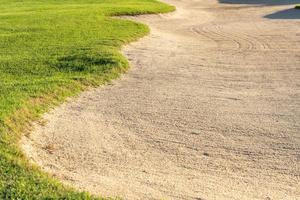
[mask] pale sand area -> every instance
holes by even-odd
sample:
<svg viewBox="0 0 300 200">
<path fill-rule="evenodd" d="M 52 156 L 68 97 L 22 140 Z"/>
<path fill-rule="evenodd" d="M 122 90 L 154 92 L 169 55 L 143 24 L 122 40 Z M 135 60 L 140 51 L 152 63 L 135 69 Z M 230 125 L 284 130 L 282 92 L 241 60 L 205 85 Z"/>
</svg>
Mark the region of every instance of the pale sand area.
<svg viewBox="0 0 300 200">
<path fill-rule="evenodd" d="M 128 73 L 111 84 L 89 91 L 53 110 L 43 117 L 49 122 L 44 126 L 38 125 L 30 136 L 22 141 L 25 153 L 43 169 L 75 187 L 105 196 L 119 196 L 125 199 L 166 199 L 231 200 L 254 199 L 291 200 L 300 199 L 300 27 L 300 14 L 291 9 L 296 1 L 268 0 L 254 1 L 222 0 L 223 4 L 213 0 L 168 0 L 167 2 L 176 6 L 178 11 L 170 14 L 132 18 L 149 25 L 151 29 L 150 35 L 126 47 L 123 52 L 131 62 L 132 67 Z"/>
</svg>

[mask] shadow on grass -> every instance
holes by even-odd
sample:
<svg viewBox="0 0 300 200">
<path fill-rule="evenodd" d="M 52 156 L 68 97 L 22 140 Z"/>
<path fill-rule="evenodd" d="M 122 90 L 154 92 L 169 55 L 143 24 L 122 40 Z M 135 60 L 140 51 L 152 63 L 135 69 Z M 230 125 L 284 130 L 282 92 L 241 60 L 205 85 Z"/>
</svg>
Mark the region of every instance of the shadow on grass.
<svg viewBox="0 0 300 200">
<path fill-rule="evenodd" d="M 293 8 L 289 9 L 283 10 L 264 16 L 264 17 L 270 19 L 300 19 L 300 10 L 298 9 Z"/>
<path fill-rule="evenodd" d="M 272 6 L 277 5 L 292 5 L 299 4 L 300 2 L 300 0 L 219 0 L 220 3 L 231 4 L 248 4 L 252 5 L 256 4 L 261 5 L 268 5 Z"/>
</svg>

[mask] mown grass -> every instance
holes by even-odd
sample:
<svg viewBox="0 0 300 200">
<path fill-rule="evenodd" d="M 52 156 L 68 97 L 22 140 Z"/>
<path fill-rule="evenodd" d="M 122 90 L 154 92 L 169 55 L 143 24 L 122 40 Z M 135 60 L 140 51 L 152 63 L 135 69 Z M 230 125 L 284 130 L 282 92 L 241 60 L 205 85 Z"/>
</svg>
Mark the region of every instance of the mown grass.
<svg viewBox="0 0 300 200">
<path fill-rule="evenodd" d="M 129 67 L 127 61 L 120 53 L 120 47 L 125 44 L 145 35 L 150 30 L 144 25 L 129 21 L 109 18 L 109 16 L 122 15 L 131 15 L 172 11 L 175 8 L 153 0 L 21 0 L 0 0 L 0 126 L 0 199 L 91 199 L 95 198 L 86 193 L 78 192 L 61 184 L 41 171 L 36 167 L 29 164 L 22 153 L 18 144 L 22 133 L 29 129 L 30 122 L 37 119 L 51 107 L 60 103 L 68 97 L 75 95 L 88 87 L 102 84 L 117 77 Z"/>
</svg>

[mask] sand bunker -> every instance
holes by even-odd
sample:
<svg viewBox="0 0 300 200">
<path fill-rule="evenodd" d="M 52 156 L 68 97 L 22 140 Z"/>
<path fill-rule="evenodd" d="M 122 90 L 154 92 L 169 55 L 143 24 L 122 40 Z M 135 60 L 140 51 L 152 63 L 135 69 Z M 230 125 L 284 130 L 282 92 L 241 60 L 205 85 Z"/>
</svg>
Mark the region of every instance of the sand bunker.
<svg viewBox="0 0 300 200">
<path fill-rule="evenodd" d="M 84 93 L 79 97 L 53 110 L 44 117 L 48 122 L 44 127 L 37 125 L 35 131 L 23 140 L 24 150 L 28 156 L 45 170 L 58 177 L 64 182 L 99 195 L 108 196 L 120 196 L 126 199 L 201 199 L 205 200 L 216 199 L 286 199 L 290 200 L 300 198 L 299 182 L 300 142 L 300 23 L 299 17 L 285 18 L 277 14 L 293 7 L 288 1 L 265 1 L 248 4 L 244 1 L 217 2 L 210 0 L 167 0 L 179 9 L 174 13 L 155 16 L 142 16 L 133 18 L 149 25 L 152 30 L 151 35 L 125 48 L 124 53 L 132 63 L 132 67 L 128 74 L 111 84 Z"/>
</svg>

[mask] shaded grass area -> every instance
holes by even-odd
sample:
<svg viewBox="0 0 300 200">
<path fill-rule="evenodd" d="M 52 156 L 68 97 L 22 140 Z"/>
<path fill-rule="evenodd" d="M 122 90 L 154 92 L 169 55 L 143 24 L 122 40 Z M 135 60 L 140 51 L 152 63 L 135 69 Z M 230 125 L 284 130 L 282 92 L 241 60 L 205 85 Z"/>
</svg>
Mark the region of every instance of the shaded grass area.
<svg viewBox="0 0 300 200">
<path fill-rule="evenodd" d="M 299 3 L 299 0 L 217 0 L 221 3 L 234 4 L 239 4 L 260 5 L 268 6 L 283 5 L 294 5 Z"/>
<path fill-rule="evenodd" d="M 300 13 L 298 9 L 290 8 L 288 9 L 286 9 L 275 12 L 264 16 L 265 18 L 272 19 L 280 19 L 291 20 L 295 20 L 300 19 Z"/>
<path fill-rule="evenodd" d="M 300 9 L 300 4 L 298 5 L 295 6 L 296 9 Z"/>
<path fill-rule="evenodd" d="M 152 0 L 22 0 L 0 0 L 0 132 L 0 199 L 95 199 L 87 193 L 78 192 L 61 184 L 41 171 L 37 167 L 30 165 L 22 153 L 18 144 L 21 134 L 30 129 L 30 122 L 37 119 L 51 107 L 62 102 L 68 97 L 72 96 L 89 87 L 99 85 L 117 77 L 128 68 L 128 62 L 120 53 L 120 47 L 125 44 L 143 36 L 150 30 L 144 25 L 129 21 L 109 18 L 109 16 L 146 14 L 173 11 L 174 7 Z"/>
</svg>

